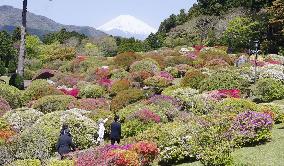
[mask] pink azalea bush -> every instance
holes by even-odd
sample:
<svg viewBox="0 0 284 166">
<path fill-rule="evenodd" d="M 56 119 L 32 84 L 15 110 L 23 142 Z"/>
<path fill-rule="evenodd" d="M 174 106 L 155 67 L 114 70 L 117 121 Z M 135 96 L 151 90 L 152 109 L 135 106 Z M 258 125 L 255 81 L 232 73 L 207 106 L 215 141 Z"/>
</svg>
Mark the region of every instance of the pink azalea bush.
<svg viewBox="0 0 284 166">
<path fill-rule="evenodd" d="M 101 109 L 107 110 L 109 106 L 109 103 L 106 99 L 102 98 L 94 99 L 96 98 L 87 98 L 85 99 L 79 99 L 76 103 L 75 105 L 70 106 L 70 108 L 77 108 L 90 111 L 94 110 Z"/>
<path fill-rule="evenodd" d="M 148 109 L 143 109 L 141 110 L 140 110 L 134 113 L 134 118 L 136 118 L 140 120 L 145 123 L 152 122 L 158 123 L 161 122 L 161 117 L 155 113 Z"/>
<path fill-rule="evenodd" d="M 158 73 L 158 76 L 166 79 L 170 81 L 173 81 L 174 77 L 168 72 L 166 71 L 162 71 Z"/>
<path fill-rule="evenodd" d="M 113 82 L 113 81 L 107 78 L 100 78 L 102 79 L 98 80 L 98 84 L 104 87 L 109 88 L 110 88 Z"/>
<path fill-rule="evenodd" d="M 230 130 L 234 132 L 236 132 L 237 136 L 238 142 L 245 144 L 257 143 L 263 141 L 265 141 L 271 138 L 271 131 L 274 123 L 273 118 L 270 114 L 266 113 L 249 111 L 247 112 L 241 113 L 237 115 Z"/>
<path fill-rule="evenodd" d="M 62 88 L 58 90 L 62 91 L 65 95 L 71 95 L 69 96 L 77 97 L 80 91 L 78 90 L 80 89 L 74 88 L 68 89 L 70 88 L 66 89 Z"/>
</svg>

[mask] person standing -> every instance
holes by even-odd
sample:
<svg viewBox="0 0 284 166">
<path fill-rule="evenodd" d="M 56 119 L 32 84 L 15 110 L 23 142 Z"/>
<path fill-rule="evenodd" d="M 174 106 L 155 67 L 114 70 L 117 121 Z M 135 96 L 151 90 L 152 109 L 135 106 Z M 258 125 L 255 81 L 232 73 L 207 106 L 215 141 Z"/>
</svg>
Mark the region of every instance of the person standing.
<svg viewBox="0 0 284 166">
<path fill-rule="evenodd" d="M 121 135 L 121 124 L 118 122 L 119 118 L 117 115 L 114 118 L 114 122 L 111 123 L 111 134 L 110 132 L 111 145 L 114 145 L 116 141 L 119 145 L 120 141 Z"/>
<path fill-rule="evenodd" d="M 57 152 L 60 154 L 61 158 L 61 160 L 64 159 L 65 155 L 72 151 L 75 151 L 76 149 L 75 145 L 72 140 L 72 137 L 68 128 L 68 125 L 64 124 L 62 127 L 62 129 L 60 133 L 60 136 L 57 143 L 56 148 Z"/>
<path fill-rule="evenodd" d="M 106 120 L 100 119 L 99 120 L 99 128 L 98 133 L 97 144 L 102 145 L 104 141 L 104 134 L 105 128 L 104 124 L 108 121 L 108 118 L 104 119 Z"/>
</svg>

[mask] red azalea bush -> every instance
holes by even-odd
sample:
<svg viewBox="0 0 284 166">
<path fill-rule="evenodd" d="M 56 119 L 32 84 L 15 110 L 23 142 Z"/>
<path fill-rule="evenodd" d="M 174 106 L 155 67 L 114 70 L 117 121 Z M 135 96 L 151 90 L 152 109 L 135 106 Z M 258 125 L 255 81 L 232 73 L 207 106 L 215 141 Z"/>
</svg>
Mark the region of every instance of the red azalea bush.
<svg viewBox="0 0 284 166">
<path fill-rule="evenodd" d="M 100 80 L 106 78 L 108 78 L 110 75 L 110 71 L 108 67 L 100 67 L 102 68 L 97 68 L 95 72 L 95 76 L 96 80 Z"/>
<path fill-rule="evenodd" d="M 80 91 L 78 91 L 80 90 L 76 88 L 68 89 L 66 89 L 62 88 L 58 90 L 62 91 L 64 94 L 69 95 L 75 97 L 77 97 Z"/>
<path fill-rule="evenodd" d="M 7 112 L 11 110 L 11 108 L 8 102 L 4 99 L 0 98 L 0 118 L 2 116 Z"/>
<path fill-rule="evenodd" d="M 112 84 L 113 83 L 111 79 L 105 78 L 103 78 L 97 81 L 97 83 L 101 86 L 105 87 L 106 88 L 110 88 Z"/>
<path fill-rule="evenodd" d="M 82 152 L 79 153 L 77 158 L 76 159 L 76 166 L 106 166 L 110 165 L 117 166 L 145 166 L 150 165 L 157 156 L 159 151 L 157 146 L 155 143 L 144 141 L 139 142 L 134 144 L 130 144 L 122 146 L 114 145 L 107 145 L 90 150 Z"/>
<path fill-rule="evenodd" d="M 282 62 L 277 60 L 274 60 L 270 58 L 268 59 L 265 60 L 265 61 L 270 64 L 282 65 Z"/>
<path fill-rule="evenodd" d="M 140 110 L 134 113 L 133 117 L 138 119 L 145 123 L 151 122 L 160 123 L 161 121 L 161 117 L 157 114 L 155 113 L 150 110 L 146 109 L 141 109 L 143 110 Z"/>
<path fill-rule="evenodd" d="M 224 89 L 222 90 L 218 90 L 218 92 L 220 96 L 224 96 L 224 98 L 231 98 L 229 97 L 234 98 L 240 98 L 241 91 L 237 89 L 230 89 L 228 90 Z"/>
<path fill-rule="evenodd" d="M 141 59 L 140 55 L 137 54 L 133 52 L 124 52 L 126 53 L 117 54 L 119 55 L 115 56 L 114 61 L 114 65 L 116 65 L 120 67 L 123 67 L 124 69 L 128 70 L 130 66 L 132 63 Z"/>
</svg>

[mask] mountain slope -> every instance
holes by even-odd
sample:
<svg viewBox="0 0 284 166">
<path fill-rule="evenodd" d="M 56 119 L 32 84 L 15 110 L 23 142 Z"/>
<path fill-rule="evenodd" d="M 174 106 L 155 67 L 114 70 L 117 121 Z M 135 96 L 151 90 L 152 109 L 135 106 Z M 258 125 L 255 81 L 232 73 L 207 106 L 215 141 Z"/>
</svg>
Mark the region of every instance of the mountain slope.
<svg viewBox="0 0 284 166">
<path fill-rule="evenodd" d="M 27 25 L 28 33 L 34 34 L 40 36 L 42 36 L 47 33 L 51 32 L 58 31 L 63 28 L 65 28 L 69 31 L 74 31 L 85 34 L 86 35 L 90 37 L 98 37 L 105 36 L 106 34 L 91 27 L 85 26 L 64 25 L 56 22 L 46 17 L 38 15 L 28 12 L 27 17 Z M 22 10 L 9 6 L 0 6 L 0 30 L 6 30 L 10 31 L 14 29 L 16 27 L 21 26 L 21 15 Z"/>
<path fill-rule="evenodd" d="M 155 33 L 157 30 L 150 26 L 146 23 L 132 16 L 128 15 L 121 15 L 99 27 L 98 29 L 103 31 L 107 33 L 115 36 L 130 37 L 135 37 L 135 38 L 144 40 L 151 32 Z"/>
</svg>

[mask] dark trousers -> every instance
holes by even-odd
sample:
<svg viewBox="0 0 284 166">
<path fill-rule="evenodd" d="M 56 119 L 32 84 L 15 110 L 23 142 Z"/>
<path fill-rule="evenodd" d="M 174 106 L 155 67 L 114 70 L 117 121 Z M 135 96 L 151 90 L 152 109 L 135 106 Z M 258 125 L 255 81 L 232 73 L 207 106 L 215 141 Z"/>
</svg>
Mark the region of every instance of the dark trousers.
<svg viewBox="0 0 284 166">
<path fill-rule="evenodd" d="M 120 139 L 118 138 L 111 138 L 111 145 L 114 145 L 116 141 L 119 145 L 120 142 Z"/>
</svg>

